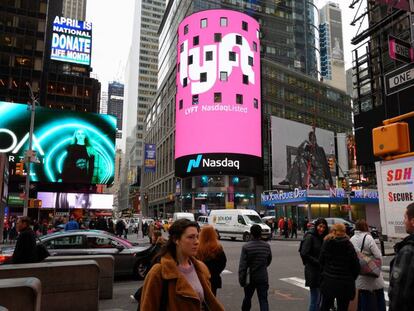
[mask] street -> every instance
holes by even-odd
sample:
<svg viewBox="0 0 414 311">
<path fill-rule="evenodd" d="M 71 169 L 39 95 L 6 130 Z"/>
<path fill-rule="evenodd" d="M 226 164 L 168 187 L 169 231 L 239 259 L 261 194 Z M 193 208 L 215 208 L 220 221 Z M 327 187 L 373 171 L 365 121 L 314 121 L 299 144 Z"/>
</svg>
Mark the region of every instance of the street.
<svg viewBox="0 0 414 311">
<path fill-rule="evenodd" d="M 278 310 L 301 311 L 306 310 L 308 303 L 308 290 L 304 288 L 303 266 L 298 251 L 299 245 L 299 241 L 270 241 L 273 257 L 272 262 L 268 269 L 270 282 L 269 295 L 269 305 L 271 310 Z M 225 270 L 222 275 L 223 284 L 223 288 L 218 291 L 218 298 L 224 305 L 226 310 L 233 311 L 240 310 L 243 297 L 244 297 L 243 291 L 238 282 L 238 267 L 241 248 L 244 242 L 238 241 L 233 241 L 221 241 L 227 257 L 227 265 Z M 142 281 L 124 279 L 116 281 L 114 288 L 114 296 L 112 300 L 100 300 L 100 310 L 136 310 L 137 304 L 128 297 L 142 284 Z M 255 294 L 252 303 L 252 311 L 259 310 L 257 297 Z M 383 266 L 389 267 L 390 256 L 383 259 Z M 388 288 L 388 273 L 383 273 L 386 280 L 386 285 Z"/>
</svg>

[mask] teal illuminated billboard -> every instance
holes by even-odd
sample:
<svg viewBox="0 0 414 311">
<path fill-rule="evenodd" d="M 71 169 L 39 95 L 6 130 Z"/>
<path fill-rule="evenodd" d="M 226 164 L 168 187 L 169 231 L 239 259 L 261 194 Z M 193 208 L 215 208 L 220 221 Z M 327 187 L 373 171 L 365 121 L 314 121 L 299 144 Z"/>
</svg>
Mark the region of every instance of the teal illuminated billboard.
<svg viewBox="0 0 414 311">
<path fill-rule="evenodd" d="M 54 110 L 36 106 L 33 140 L 33 148 L 40 163 L 31 164 L 31 182 L 54 182 L 92 184 L 113 184 L 114 176 L 116 118 L 112 116 L 89 113 L 82 113 L 63 110 Z M 30 112 L 27 105 L 9 103 L 0 101 L 0 153 L 8 153 L 10 163 L 16 163 L 23 159 L 29 144 Z"/>
</svg>

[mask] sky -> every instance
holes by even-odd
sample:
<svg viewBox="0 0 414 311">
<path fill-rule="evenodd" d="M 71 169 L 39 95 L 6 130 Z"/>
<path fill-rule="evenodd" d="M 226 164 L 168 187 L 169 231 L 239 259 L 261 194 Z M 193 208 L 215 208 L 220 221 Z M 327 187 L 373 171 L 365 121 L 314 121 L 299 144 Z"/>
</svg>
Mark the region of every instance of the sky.
<svg viewBox="0 0 414 311">
<path fill-rule="evenodd" d="M 102 91 L 107 91 L 108 82 L 115 81 L 124 82 L 125 67 L 131 43 L 134 7 L 137 0 L 87 0 L 87 20 L 93 22 L 93 31 L 92 66 L 93 70 L 92 74 L 101 82 L 101 87 Z M 356 34 L 358 27 L 349 25 L 357 11 L 348 8 L 349 4 L 352 0 L 337 0 L 340 4 L 342 10 L 345 65 L 346 70 L 352 66 L 352 50 L 355 48 L 349 43 Z M 329 1 L 328 0 L 315 0 L 315 4 L 320 8 Z"/>
</svg>

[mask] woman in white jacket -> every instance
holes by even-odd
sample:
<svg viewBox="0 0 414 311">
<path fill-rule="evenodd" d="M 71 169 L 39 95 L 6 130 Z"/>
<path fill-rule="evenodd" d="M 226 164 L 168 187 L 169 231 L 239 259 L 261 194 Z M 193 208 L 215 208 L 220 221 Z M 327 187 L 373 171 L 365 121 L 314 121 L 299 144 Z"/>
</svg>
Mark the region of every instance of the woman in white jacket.
<svg viewBox="0 0 414 311">
<path fill-rule="evenodd" d="M 386 309 L 384 293 L 384 286 L 385 286 L 382 272 L 378 278 L 369 276 L 359 275 L 356 281 L 356 287 L 358 290 L 358 311 L 385 311 Z M 369 232 L 369 227 L 365 220 L 359 220 L 356 222 L 354 235 L 350 240 L 357 251 L 361 251 L 362 245 L 363 247 L 362 252 L 367 255 L 381 259 L 381 253 L 373 238 Z"/>
</svg>

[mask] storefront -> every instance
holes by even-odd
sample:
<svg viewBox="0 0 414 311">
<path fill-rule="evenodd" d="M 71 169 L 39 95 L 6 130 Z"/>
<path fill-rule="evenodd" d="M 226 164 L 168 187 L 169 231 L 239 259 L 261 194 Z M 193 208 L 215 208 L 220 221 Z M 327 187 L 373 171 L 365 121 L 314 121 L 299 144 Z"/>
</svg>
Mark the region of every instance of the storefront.
<svg viewBox="0 0 414 311">
<path fill-rule="evenodd" d="M 266 207 L 269 215 L 273 215 L 277 218 L 282 217 L 295 218 L 300 225 L 306 216 L 310 220 L 320 217 L 337 217 L 355 221 L 358 219 L 366 219 L 370 225 L 380 228 L 379 204 L 378 197 L 378 191 L 374 189 L 357 190 L 348 192 L 341 188 L 336 188 L 329 190 L 306 190 L 296 189 L 290 192 L 276 191 L 264 192 L 261 196 L 261 204 Z"/>
</svg>

